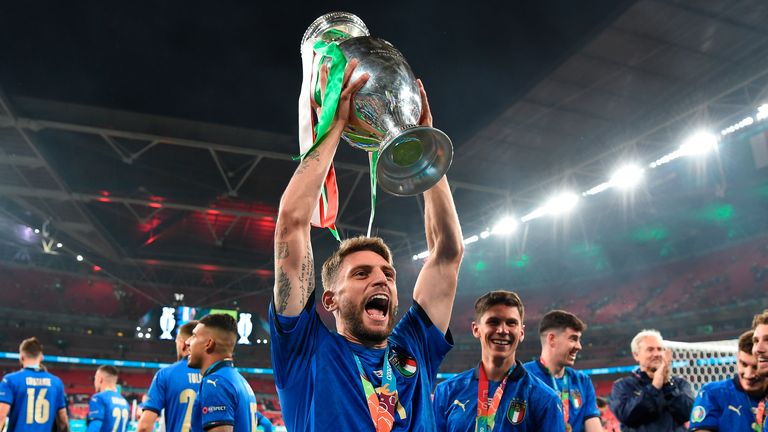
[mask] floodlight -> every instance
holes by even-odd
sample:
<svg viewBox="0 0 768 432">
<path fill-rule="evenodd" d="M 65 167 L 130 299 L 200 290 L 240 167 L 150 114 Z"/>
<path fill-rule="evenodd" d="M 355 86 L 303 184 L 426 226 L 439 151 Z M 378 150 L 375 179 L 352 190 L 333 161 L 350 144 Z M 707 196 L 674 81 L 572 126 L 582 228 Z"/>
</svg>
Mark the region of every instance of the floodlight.
<svg viewBox="0 0 768 432">
<path fill-rule="evenodd" d="M 473 236 L 467 238 L 463 240 L 463 243 L 466 245 L 476 242 L 480 239 L 479 238 L 477 235 L 473 235 Z"/>
<path fill-rule="evenodd" d="M 76 259 L 78 262 L 82 262 L 84 259 L 85 258 L 81 255 L 77 255 L 76 258 Z"/>
<path fill-rule="evenodd" d="M 491 234 L 498 235 L 507 235 L 512 233 L 516 231 L 518 227 L 518 220 L 513 216 L 505 216 L 498 221 L 491 230 Z"/>
<path fill-rule="evenodd" d="M 624 189 L 633 187 L 639 183 L 642 179 L 644 171 L 643 169 L 636 165 L 625 165 L 616 170 L 611 177 L 610 182 L 613 187 L 624 188 Z"/>
<path fill-rule="evenodd" d="M 571 192 L 564 192 L 550 199 L 545 206 L 547 213 L 554 215 L 557 215 L 571 210 L 578 204 L 579 196 Z"/>
<path fill-rule="evenodd" d="M 480 237 L 481 239 L 485 239 L 489 237 L 491 233 L 487 230 L 484 231 L 480 233 Z"/>
<path fill-rule="evenodd" d="M 708 132 L 697 132 L 684 141 L 679 149 L 682 156 L 703 155 L 715 149 L 718 145 L 718 141 L 716 136 Z"/>
</svg>

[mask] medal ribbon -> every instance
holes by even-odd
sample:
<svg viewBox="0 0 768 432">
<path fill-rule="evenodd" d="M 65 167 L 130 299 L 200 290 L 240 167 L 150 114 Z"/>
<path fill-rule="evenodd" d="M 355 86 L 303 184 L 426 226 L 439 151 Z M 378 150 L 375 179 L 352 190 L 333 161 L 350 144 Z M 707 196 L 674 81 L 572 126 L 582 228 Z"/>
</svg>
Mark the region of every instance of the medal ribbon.
<svg viewBox="0 0 768 432">
<path fill-rule="evenodd" d="M 754 426 L 754 431 L 761 432 L 764 426 L 765 416 L 765 407 L 768 396 L 759 403 L 757 408 L 756 415 L 756 422 Z"/>
<path fill-rule="evenodd" d="M 375 389 L 364 370 L 361 362 L 357 354 L 353 354 L 360 376 L 366 400 L 376 432 L 389 432 L 393 429 L 396 406 L 398 402 L 397 385 L 396 379 L 389 361 L 389 345 L 385 350 L 382 371 L 382 384 L 380 388 Z"/>
<path fill-rule="evenodd" d="M 501 401 L 506 384 L 508 379 L 515 367 L 510 368 L 499 386 L 495 391 L 492 400 L 489 396 L 489 382 L 482 361 L 479 366 L 478 398 L 477 409 L 477 414 L 475 428 L 475 432 L 492 432 L 495 422 L 495 416 Z"/>
<path fill-rule="evenodd" d="M 563 406 L 563 410 L 565 425 L 567 431 L 571 429 L 569 423 L 570 390 L 568 374 L 564 371 L 562 388 L 558 387 L 556 377 L 551 372 L 546 365 L 542 357 L 538 359 L 552 379 L 553 389 L 558 392 Z"/>
</svg>

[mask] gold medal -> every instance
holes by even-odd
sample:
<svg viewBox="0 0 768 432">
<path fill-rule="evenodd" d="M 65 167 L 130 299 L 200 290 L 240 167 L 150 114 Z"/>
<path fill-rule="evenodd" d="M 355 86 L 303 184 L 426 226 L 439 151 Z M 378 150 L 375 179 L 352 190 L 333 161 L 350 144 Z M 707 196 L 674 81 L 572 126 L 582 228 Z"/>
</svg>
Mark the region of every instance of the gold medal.
<svg viewBox="0 0 768 432">
<path fill-rule="evenodd" d="M 566 432 L 571 432 L 572 430 L 572 426 L 566 422 L 565 427 Z"/>
</svg>

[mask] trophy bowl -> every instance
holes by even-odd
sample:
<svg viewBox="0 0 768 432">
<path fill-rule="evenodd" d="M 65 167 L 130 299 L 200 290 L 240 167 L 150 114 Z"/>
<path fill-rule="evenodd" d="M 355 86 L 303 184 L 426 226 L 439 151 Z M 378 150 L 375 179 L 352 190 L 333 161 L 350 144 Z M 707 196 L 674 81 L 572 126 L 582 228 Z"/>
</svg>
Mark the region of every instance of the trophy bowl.
<svg viewBox="0 0 768 432">
<path fill-rule="evenodd" d="M 370 78 L 354 97 L 354 117 L 341 136 L 354 147 L 367 151 L 380 151 L 376 172 L 377 183 L 384 190 L 397 196 L 408 196 L 422 193 L 436 184 L 448 170 L 452 160 L 453 150 L 450 138 L 438 129 L 419 125 L 422 108 L 421 99 L 416 79 L 404 56 L 388 42 L 382 39 L 370 36 L 366 26 L 357 16 L 344 12 L 333 12 L 320 17 L 307 29 L 302 40 L 302 49 L 306 49 L 308 41 L 321 41 L 336 43 L 347 60 L 358 59 L 358 65 L 350 80 L 354 80 L 366 72 Z M 319 67 L 313 73 L 319 73 Z"/>
</svg>

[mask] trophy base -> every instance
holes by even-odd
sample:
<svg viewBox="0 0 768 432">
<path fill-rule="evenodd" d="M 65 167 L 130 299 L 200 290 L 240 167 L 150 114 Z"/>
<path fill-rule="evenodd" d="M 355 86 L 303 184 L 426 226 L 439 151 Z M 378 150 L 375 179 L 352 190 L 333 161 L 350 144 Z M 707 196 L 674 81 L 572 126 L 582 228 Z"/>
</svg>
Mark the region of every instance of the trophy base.
<svg viewBox="0 0 768 432">
<path fill-rule="evenodd" d="M 452 161 L 453 151 L 451 139 L 443 132 L 435 128 L 419 126 L 412 126 L 390 131 L 388 139 L 382 142 L 376 173 L 378 186 L 387 192 L 397 196 L 410 196 L 422 193 L 434 186 L 448 170 Z"/>
</svg>

